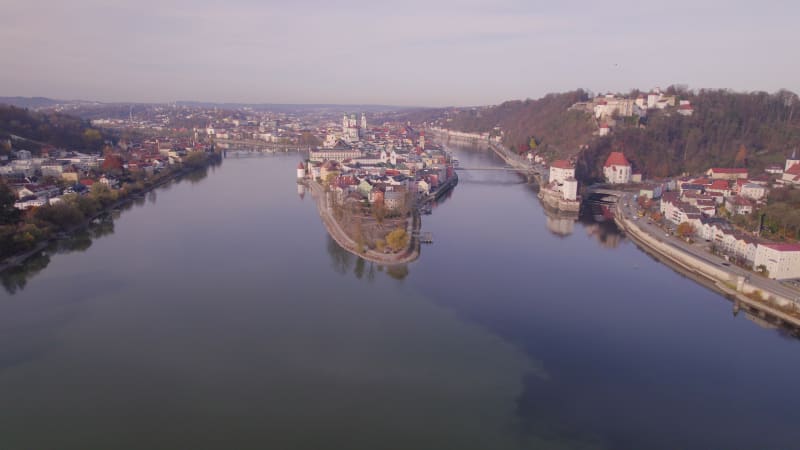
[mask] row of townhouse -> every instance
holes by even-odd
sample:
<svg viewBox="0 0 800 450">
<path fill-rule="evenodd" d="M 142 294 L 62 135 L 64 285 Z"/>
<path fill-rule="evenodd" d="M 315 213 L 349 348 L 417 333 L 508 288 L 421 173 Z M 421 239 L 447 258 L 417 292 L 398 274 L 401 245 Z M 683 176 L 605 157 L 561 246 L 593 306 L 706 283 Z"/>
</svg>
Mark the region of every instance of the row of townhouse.
<svg viewBox="0 0 800 450">
<path fill-rule="evenodd" d="M 717 251 L 734 259 L 746 266 L 758 271 L 766 270 L 770 278 L 777 279 L 800 278 L 800 245 L 768 242 L 733 228 L 726 220 L 705 215 L 695 206 L 680 199 L 677 192 L 667 192 L 662 197 L 660 209 L 665 218 L 675 224 L 686 222 L 692 226 L 696 237 L 711 243 Z"/>
</svg>

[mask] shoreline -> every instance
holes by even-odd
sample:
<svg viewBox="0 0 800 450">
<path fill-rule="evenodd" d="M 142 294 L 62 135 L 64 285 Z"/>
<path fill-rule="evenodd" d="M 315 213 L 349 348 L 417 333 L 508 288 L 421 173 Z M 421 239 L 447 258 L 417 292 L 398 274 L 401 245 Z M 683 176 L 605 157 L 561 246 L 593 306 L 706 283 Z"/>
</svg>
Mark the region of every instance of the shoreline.
<svg viewBox="0 0 800 450">
<path fill-rule="evenodd" d="M 345 250 L 367 261 L 382 265 L 393 266 L 411 263 L 419 258 L 421 245 L 417 236 L 421 226 L 421 219 L 417 211 L 413 212 L 408 231 L 409 237 L 409 245 L 406 250 L 393 254 L 385 254 L 368 249 L 361 253 L 357 251 L 358 245 L 341 227 L 325 204 L 326 191 L 317 181 L 304 181 L 310 188 L 317 204 L 318 211 L 328 234 Z"/>
<path fill-rule="evenodd" d="M 763 312 L 779 320 L 784 327 L 786 323 L 800 330 L 800 317 L 791 314 L 779 308 L 779 306 L 792 305 L 794 301 L 779 296 L 752 285 L 740 277 L 719 268 L 713 267 L 690 254 L 657 240 L 647 232 L 642 230 L 621 213 L 617 204 L 614 220 L 617 226 L 642 250 L 669 266 L 683 275 L 687 275 L 699 284 L 721 294 L 734 302 L 734 307 L 742 304 L 749 308 L 758 312 Z M 746 295 L 759 292 L 766 299 L 760 301 Z M 699 276 L 700 280 L 694 278 Z"/>
<path fill-rule="evenodd" d="M 65 231 L 57 233 L 53 236 L 38 243 L 31 249 L 25 252 L 10 256 L 0 263 L 0 273 L 3 273 L 11 269 L 22 265 L 29 259 L 45 250 L 54 243 L 68 238 L 83 230 L 87 229 L 94 220 L 130 202 L 134 201 L 136 196 L 143 195 L 170 182 L 201 169 L 207 169 L 209 164 L 190 169 L 182 168 L 158 181 L 150 186 L 146 187 L 138 193 L 129 195 L 102 209 L 93 215 L 87 218 L 81 223 Z"/>
<path fill-rule="evenodd" d="M 724 296 L 733 302 L 735 311 L 744 308 L 751 312 L 768 315 L 777 320 L 781 326 L 792 328 L 796 331 L 800 331 L 800 314 L 798 314 L 798 302 L 786 296 L 752 284 L 743 277 L 707 263 L 693 255 L 669 244 L 660 241 L 624 216 L 618 203 L 615 208 L 615 223 L 642 251 L 695 282 Z M 521 164 L 494 143 L 488 143 L 488 148 L 510 166 L 523 175 L 529 175 L 529 169 Z M 547 204 L 540 192 L 539 197 L 543 207 Z M 753 298 L 760 295 L 763 300 Z M 537 181 L 542 181 L 537 175 Z M 786 311 L 789 307 L 793 311 Z"/>
</svg>

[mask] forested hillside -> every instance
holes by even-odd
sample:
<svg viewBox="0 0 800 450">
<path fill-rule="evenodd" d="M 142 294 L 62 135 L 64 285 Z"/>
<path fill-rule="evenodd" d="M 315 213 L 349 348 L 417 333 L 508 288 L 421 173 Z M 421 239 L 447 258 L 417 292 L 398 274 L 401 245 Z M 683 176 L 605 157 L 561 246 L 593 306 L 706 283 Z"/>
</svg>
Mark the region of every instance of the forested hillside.
<svg viewBox="0 0 800 450">
<path fill-rule="evenodd" d="M 587 93 L 581 90 L 559 94 L 551 94 L 537 100 L 511 101 L 492 107 L 440 111 L 439 123 L 450 129 L 471 132 L 491 132 L 497 125 L 504 131 L 504 144 L 520 151 L 527 150 L 532 137 L 535 141 L 536 149 L 550 159 L 574 157 L 584 147 L 577 159 L 578 176 L 585 181 L 601 178 L 603 162 L 611 151 L 622 151 L 645 176 L 656 177 L 700 172 L 712 166 L 745 166 L 757 172 L 770 164 L 780 164 L 793 149 L 800 147 L 800 101 L 795 93 L 785 91 L 769 94 L 764 92 L 740 93 L 724 90 L 701 90 L 696 92 L 673 87 L 667 92 L 682 100 L 689 100 L 694 108 L 693 116 L 682 116 L 674 109 L 650 110 L 646 118 L 619 118 L 612 134 L 606 137 L 593 136 L 598 124 L 589 113 L 567 110 L 574 103 L 588 99 Z M 638 90 L 627 94 L 635 97 Z M 431 110 L 424 113 L 430 117 Z"/>
<path fill-rule="evenodd" d="M 23 148 L 37 153 L 42 144 L 63 148 L 87 151 L 98 151 L 103 148 L 104 141 L 110 137 L 105 135 L 100 131 L 91 127 L 89 123 L 77 117 L 55 112 L 33 112 L 29 110 L 0 104 L 0 139 L 8 139 L 15 136 L 28 140 L 14 145 L 15 148 Z M 7 153 L 9 149 L 4 146 L 0 150 Z"/>
<path fill-rule="evenodd" d="M 639 127 L 620 127 L 609 137 L 595 140 L 581 156 L 579 169 L 583 168 L 585 177 L 600 178 L 603 160 L 613 150 L 622 151 L 645 176 L 657 177 L 699 172 L 713 166 L 732 167 L 748 167 L 753 174 L 760 172 L 769 164 L 783 165 L 784 158 L 800 145 L 800 104 L 797 95 L 784 90 L 775 94 L 762 93 L 737 93 L 720 90 L 704 90 L 697 93 L 688 93 L 681 97 L 689 99 L 694 107 L 694 115 L 686 117 L 669 111 L 651 112 Z"/>
<path fill-rule="evenodd" d="M 519 151 L 527 151 L 534 140 L 537 151 L 551 158 L 562 158 L 574 155 L 582 144 L 588 143 L 595 128 L 594 124 L 586 113 L 578 111 L 570 111 L 569 107 L 577 102 L 588 100 L 588 95 L 583 89 L 570 92 L 557 94 L 550 94 L 538 100 L 508 101 L 496 106 L 485 108 L 461 110 L 449 116 L 443 124 L 448 128 L 470 132 L 490 132 L 497 126 L 504 131 L 504 144 Z"/>
</svg>

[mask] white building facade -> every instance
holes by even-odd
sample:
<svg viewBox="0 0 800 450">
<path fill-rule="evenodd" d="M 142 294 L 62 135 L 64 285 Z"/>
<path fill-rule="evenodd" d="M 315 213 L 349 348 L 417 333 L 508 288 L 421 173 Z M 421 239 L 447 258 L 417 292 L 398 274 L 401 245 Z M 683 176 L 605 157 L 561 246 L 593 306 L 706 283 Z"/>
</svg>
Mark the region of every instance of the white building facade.
<svg viewBox="0 0 800 450">
<path fill-rule="evenodd" d="M 800 245 L 794 244 L 759 244 L 756 250 L 754 261 L 754 269 L 758 270 L 762 266 L 767 270 L 770 278 L 778 280 L 796 278 L 800 278 Z"/>
</svg>

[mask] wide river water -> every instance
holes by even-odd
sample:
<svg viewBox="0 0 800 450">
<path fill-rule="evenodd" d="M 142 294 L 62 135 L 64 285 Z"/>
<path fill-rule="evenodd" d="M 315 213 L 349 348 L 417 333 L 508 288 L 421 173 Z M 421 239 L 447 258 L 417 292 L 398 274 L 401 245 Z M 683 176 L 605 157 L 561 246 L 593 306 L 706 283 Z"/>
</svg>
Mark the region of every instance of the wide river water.
<svg viewBox="0 0 800 450">
<path fill-rule="evenodd" d="M 433 232 L 434 244 L 422 247 L 421 259 L 405 267 L 381 268 L 346 253 L 328 237 L 310 195 L 301 200 L 295 180 L 298 154 L 225 159 L 221 166 L 153 191 L 115 219 L 68 243 L 58 253 L 32 260 L 28 267 L 4 275 L 0 303 L 0 449 L 510 449 L 533 448 L 630 449 L 789 449 L 800 443 L 800 342 L 741 313 L 733 316 L 731 302 L 657 262 L 617 233 L 613 225 L 547 217 L 533 190 L 514 173 L 462 171 L 459 186 L 423 220 L 423 231 Z M 502 164 L 492 154 L 458 148 L 462 167 Z"/>
</svg>

